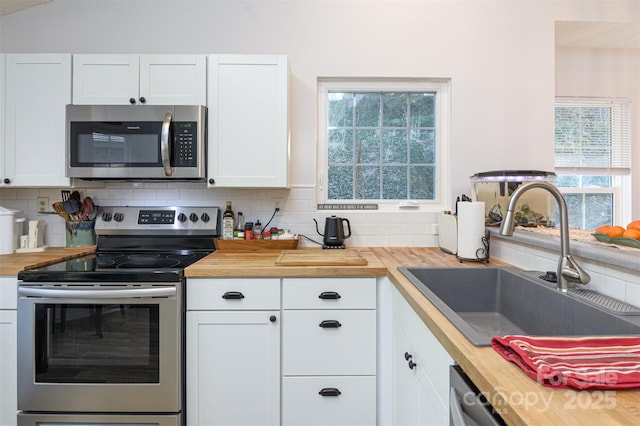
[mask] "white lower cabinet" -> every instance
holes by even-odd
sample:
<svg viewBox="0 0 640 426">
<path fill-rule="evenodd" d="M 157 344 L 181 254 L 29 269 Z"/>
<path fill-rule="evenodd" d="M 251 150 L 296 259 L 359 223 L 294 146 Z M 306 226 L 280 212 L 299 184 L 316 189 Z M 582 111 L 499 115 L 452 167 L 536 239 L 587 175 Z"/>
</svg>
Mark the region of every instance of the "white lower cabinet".
<svg viewBox="0 0 640 426">
<path fill-rule="evenodd" d="M 393 424 L 397 426 L 409 425 L 413 426 L 434 425 L 440 426 L 449 423 L 448 407 L 449 389 L 449 367 L 454 361 L 395 287 L 392 288 L 393 328 L 392 332 L 393 394 Z"/>
<path fill-rule="evenodd" d="M 186 418 L 188 425 L 279 425 L 280 419 L 280 279 L 196 279 L 187 279 L 187 360 Z"/>
<path fill-rule="evenodd" d="M 282 355 L 283 383 L 282 425 L 376 425 L 376 278 L 284 278 L 283 283 L 283 351 Z"/>
<path fill-rule="evenodd" d="M 16 376 L 17 364 L 17 281 L 15 276 L 1 276 L 0 279 L 0 425 L 5 426 L 9 426 L 16 425 L 17 419 L 17 376 Z"/>
<path fill-rule="evenodd" d="M 284 425 L 350 426 L 355 425 L 376 425 L 376 376 L 335 376 L 303 377 L 285 376 L 283 380 L 283 410 L 282 417 Z"/>
</svg>

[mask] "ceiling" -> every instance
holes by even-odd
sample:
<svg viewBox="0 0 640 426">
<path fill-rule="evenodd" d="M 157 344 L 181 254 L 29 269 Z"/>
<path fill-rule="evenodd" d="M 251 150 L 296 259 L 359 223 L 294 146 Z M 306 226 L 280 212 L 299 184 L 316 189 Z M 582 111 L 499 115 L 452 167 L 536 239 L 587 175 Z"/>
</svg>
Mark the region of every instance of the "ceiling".
<svg viewBox="0 0 640 426">
<path fill-rule="evenodd" d="M 640 25 L 633 23 L 591 22 L 579 22 L 557 21 L 555 27 L 556 46 L 563 47 L 602 48 L 619 48 L 640 49 Z M 6 15 L 51 1 L 53 0 L 0 0 L 0 16 Z"/>
<path fill-rule="evenodd" d="M 51 1 L 52 0 L 0 0 L 0 16 L 4 16 L 24 9 Z"/>
</svg>

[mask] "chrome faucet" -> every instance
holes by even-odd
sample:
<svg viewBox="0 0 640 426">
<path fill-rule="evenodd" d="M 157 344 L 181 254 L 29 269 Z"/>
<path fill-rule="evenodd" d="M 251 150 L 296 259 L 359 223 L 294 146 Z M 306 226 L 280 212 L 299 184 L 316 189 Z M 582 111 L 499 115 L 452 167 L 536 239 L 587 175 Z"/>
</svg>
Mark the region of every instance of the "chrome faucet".
<svg viewBox="0 0 640 426">
<path fill-rule="evenodd" d="M 500 231 L 501 235 L 508 236 L 512 236 L 515 227 L 514 212 L 517 201 L 524 192 L 534 188 L 541 188 L 546 190 L 552 194 L 558 203 L 560 214 L 560 224 L 561 256 L 558 263 L 557 272 L 557 289 L 562 292 L 567 292 L 570 283 L 587 284 L 590 280 L 590 275 L 579 266 L 570 253 L 569 242 L 568 211 L 566 201 L 561 192 L 553 185 L 547 182 L 533 182 L 520 186 L 513 192 L 509 201 L 507 212 L 503 220 Z"/>
</svg>

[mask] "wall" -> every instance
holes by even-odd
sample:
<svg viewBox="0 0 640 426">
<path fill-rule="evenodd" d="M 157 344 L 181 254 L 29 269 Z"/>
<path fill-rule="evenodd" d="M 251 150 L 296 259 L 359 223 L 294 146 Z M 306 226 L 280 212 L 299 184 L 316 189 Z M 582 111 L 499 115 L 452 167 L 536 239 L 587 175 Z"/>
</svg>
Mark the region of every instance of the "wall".
<svg viewBox="0 0 640 426">
<path fill-rule="evenodd" d="M 451 187 L 445 195 L 451 205 L 454 194 L 469 193 L 469 176 L 480 171 L 504 169 L 553 169 L 554 20 L 640 20 L 637 2 L 448 1 L 156 1 L 150 14 L 151 1 L 95 1 L 59 0 L 0 18 L 0 50 L 6 52 L 139 53 L 284 53 L 289 55 L 291 74 L 292 190 L 275 192 L 286 200 L 277 224 L 310 235 L 314 234 L 312 216 L 321 220 L 329 212 L 316 212 L 316 78 L 336 76 L 403 77 L 447 77 L 452 79 L 450 170 Z M 237 210 L 243 210 L 247 219 L 259 217 L 264 221 L 271 213 L 273 191 L 206 190 L 204 186 L 142 185 L 128 184 L 83 190 L 102 204 L 159 204 L 179 202 L 223 205 L 225 199 L 233 199 Z M 353 245 L 436 245 L 435 213 L 424 210 L 407 212 L 395 210 L 363 213 L 336 212 L 351 220 L 355 238 L 347 242 Z M 57 192 L 42 189 L 0 190 L 1 203 L 33 213 L 37 194 L 56 199 Z M 63 244 L 61 224 L 57 218 L 47 218 L 50 224 L 47 236 L 50 244 Z M 170 28 L 155 23 L 172 22 Z"/>
</svg>

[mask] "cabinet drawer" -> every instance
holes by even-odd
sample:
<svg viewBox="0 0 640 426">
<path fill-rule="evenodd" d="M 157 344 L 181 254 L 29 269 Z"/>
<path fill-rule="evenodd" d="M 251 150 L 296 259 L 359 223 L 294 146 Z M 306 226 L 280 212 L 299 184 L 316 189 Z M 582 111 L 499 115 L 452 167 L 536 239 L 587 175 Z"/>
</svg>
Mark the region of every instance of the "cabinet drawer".
<svg viewBox="0 0 640 426">
<path fill-rule="evenodd" d="M 324 310 L 296 311 L 284 310 L 282 324 L 283 332 L 283 375 L 376 375 L 376 310 L 336 310 L 332 311 Z"/>
<path fill-rule="evenodd" d="M 288 278 L 283 280 L 283 309 L 376 309 L 376 282 L 375 278 Z"/>
<path fill-rule="evenodd" d="M 282 425 L 316 425 L 320 426 L 329 425 L 335 426 L 342 425 L 376 425 L 376 376 L 341 377 L 327 376 L 323 377 L 284 377 L 283 382 L 283 402 Z M 323 389 L 325 394 L 331 394 L 336 396 L 324 396 L 320 394 Z M 340 392 L 336 395 L 334 389 Z"/>
<path fill-rule="evenodd" d="M 189 278 L 186 286 L 187 300 L 187 310 L 280 310 L 280 279 L 249 279 L 227 278 L 218 279 L 206 278 Z"/>
</svg>

